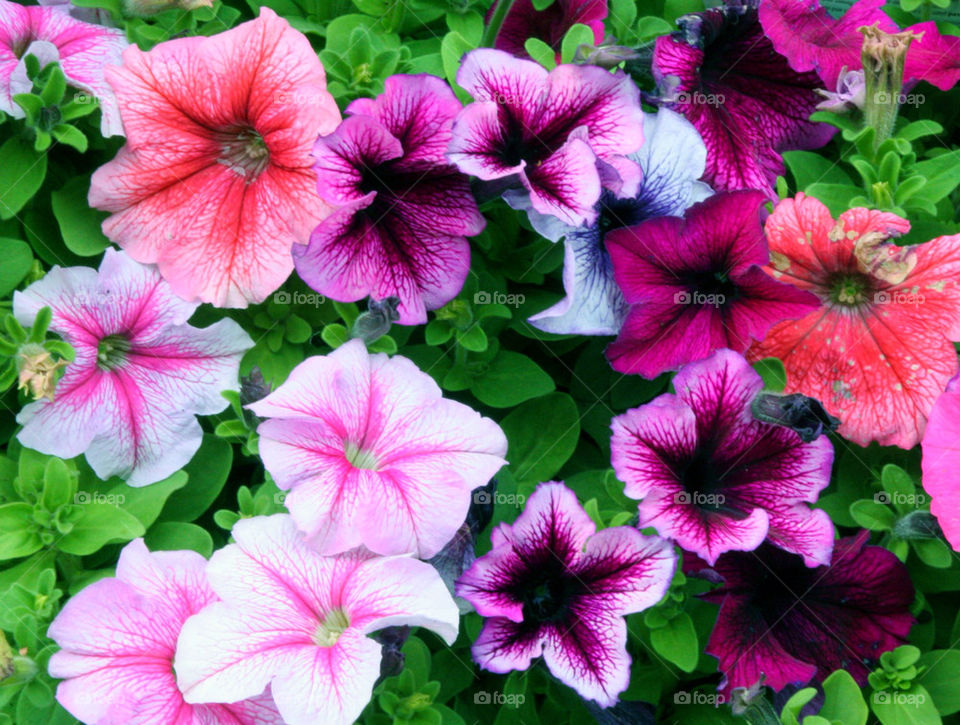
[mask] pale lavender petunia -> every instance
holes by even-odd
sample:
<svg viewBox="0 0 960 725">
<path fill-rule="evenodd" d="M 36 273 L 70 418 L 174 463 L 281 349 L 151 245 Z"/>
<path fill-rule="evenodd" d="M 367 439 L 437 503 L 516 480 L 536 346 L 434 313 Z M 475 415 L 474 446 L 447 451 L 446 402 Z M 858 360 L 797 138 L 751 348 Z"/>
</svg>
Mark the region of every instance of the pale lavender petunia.
<svg viewBox="0 0 960 725">
<path fill-rule="evenodd" d="M 764 385 L 761 378 L 739 354 L 723 348 L 704 360 L 684 366 L 672 381 L 677 394 L 665 394 L 612 420 L 612 464 L 629 497 L 639 499 L 639 526 L 655 526 L 660 533 L 712 563 L 725 551 L 751 551 L 767 540 L 779 548 L 801 555 L 808 566 L 829 564 L 833 543 L 833 525 L 825 511 L 809 508 L 829 482 L 834 450 L 826 435 L 805 444 L 796 431 L 754 419 L 751 404 Z"/>
<path fill-rule="evenodd" d="M 57 385 L 53 401 L 43 400 L 27 404 L 16 418 L 23 427 L 17 437 L 24 446 L 67 459 L 82 453 L 100 478 L 120 476 L 136 487 L 162 480 L 186 464 L 200 446 L 203 432 L 195 416 L 219 412 L 228 405 L 220 392 L 239 389 L 238 372 L 241 355 L 254 343 L 233 320 L 222 320 L 202 330 L 186 323 L 198 306 L 178 298 L 153 266 L 141 265 L 122 253 L 108 249 L 98 271 L 87 267 L 52 268 L 45 277 L 14 295 L 14 314 L 23 325 L 31 325 L 41 307 L 51 307 L 53 314 L 50 328 L 73 346 L 76 356 Z"/>
<path fill-rule="evenodd" d="M 370 296 L 377 301 L 393 296 L 399 298 L 399 324 L 426 323 L 426 311 L 443 306 L 459 293 L 470 267 L 470 250 L 466 237 L 480 233 L 486 224 L 470 191 L 469 179 L 445 158 L 453 121 L 462 106 L 448 85 L 438 78 L 425 75 L 394 75 L 385 81 L 385 92 L 375 99 L 357 99 L 346 108 L 347 117 L 334 132 L 319 138 L 314 147 L 319 194 L 326 202 L 339 207 L 318 225 L 306 247 L 293 247 L 296 272 L 315 290 L 338 301 L 355 301 Z"/>
<path fill-rule="evenodd" d="M 548 332 L 562 334 L 616 335 L 627 313 L 628 306 L 613 276 L 613 265 L 604 243 L 607 232 L 661 216 L 680 216 L 689 206 L 712 195 L 710 187 L 698 180 L 705 171 L 706 149 L 696 129 L 680 115 L 663 107 L 655 114 L 644 113 L 643 147 L 627 157 L 640 167 L 643 176 L 637 194 L 623 198 L 605 189 L 596 207 L 597 216 L 593 223 L 577 227 L 566 224 L 555 217 L 537 212 L 526 197 L 518 201 L 508 198 L 508 202 L 527 212 L 533 226 L 540 234 L 553 241 L 565 238 L 563 280 L 566 296 L 560 302 L 528 319 L 535 327 Z"/>
<path fill-rule="evenodd" d="M 115 577 L 98 580 L 72 597 L 52 623 L 47 634 L 62 648 L 50 658 L 49 669 L 51 676 L 65 679 L 57 686 L 57 699 L 75 718 L 92 725 L 280 725 L 282 721 L 268 690 L 252 693 L 251 697 L 232 704 L 189 705 L 185 703 L 176 682 L 172 666 L 178 638 L 184 622 L 216 599 L 205 575 L 206 560 L 192 551 L 149 552 L 141 538 L 130 542 L 121 552 Z"/>
<path fill-rule="evenodd" d="M 12 95 L 31 92 L 33 83 L 27 78 L 24 56 L 34 55 L 42 66 L 58 60 L 70 85 L 96 97 L 100 104 L 102 116 L 101 129 L 104 135 L 123 135 L 122 126 L 116 99 L 104 75 L 105 65 L 120 65 L 122 52 L 128 43 L 122 30 L 83 22 L 52 6 L 25 6 L 5 0 L 0 0 L 0 110 L 16 118 L 24 118 L 24 111 L 13 100 Z"/>
<path fill-rule="evenodd" d="M 248 406 L 265 421 L 259 426 L 259 449 L 265 465 L 279 487 L 290 490 L 285 502 L 298 526 L 323 554 L 336 554 L 363 545 L 377 554 L 414 553 L 423 558 L 432 557 L 452 538 L 465 519 L 471 500 L 471 490 L 485 484 L 504 463 L 508 441 L 498 426 L 461 403 L 444 399 L 435 381 L 403 356 L 369 355 L 362 341 L 356 338 L 326 356 L 310 357 L 294 369 L 285 383 L 267 397 Z"/>
<path fill-rule="evenodd" d="M 206 570 L 212 587 L 222 599 L 186 622 L 177 647 L 175 671 L 187 702 L 238 701 L 262 691 L 269 684 L 284 722 L 290 725 L 348 725 L 354 722 L 369 700 L 380 671 L 381 645 L 367 635 L 386 627 L 407 625 L 429 628 L 450 644 L 458 637 L 459 611 L 438 573 L 428 564 L 409 557 L 376 557 L 363 549 L 332 557 L 323 557 L 307 544 L 288 515 L 280 514 L 238 521 L 233 530 L 235 542 L 214 554 Z"/>
<path fill-rule="evenodd" d="M 642 116 L 637 86 L 622 72 L 612 73 L 595 66 L 561 65 L 549 72 L 536 62 L 518 59 L 503 51 L 479 48 L 466 55 L 456 79 L 475 99 L 456 116 L 448 156 L 464 172 L 487 181 L 515 176 L 530 198 L 531 206 L 540 213 L 553 215 L 573 226 L 593 221 L 597 214 L 594 208 L 604 186 L 618 193 L 634 191 L 641 177 L 638 167 L 623 156 L 640 148 L 643 139 Z"/>
<path fill-rule="evenodd" d="M 512 525 L 502 524 L 492 532 L 492 551 L 477 560 L 458 581 L 457 594 L 468 600 L 487 621 L 473 648 L 474 660 L 487 670 L 500 673 L 529 668 L 533 659 L 542 655 L 550 673 L 585 697 L 606 707 L 614 704 L 630 680 L 630 657 L 626 650 L 627 633 L 624 616 L 653 606 L 666 594 L 677 563 L 673 548 L 666 540 L 644 535 L 633 527 L 615 527 L 598 531 L 571 490 L 561 483 L 542 483 L 530 497 L 523 512 Z"/>
</svg>

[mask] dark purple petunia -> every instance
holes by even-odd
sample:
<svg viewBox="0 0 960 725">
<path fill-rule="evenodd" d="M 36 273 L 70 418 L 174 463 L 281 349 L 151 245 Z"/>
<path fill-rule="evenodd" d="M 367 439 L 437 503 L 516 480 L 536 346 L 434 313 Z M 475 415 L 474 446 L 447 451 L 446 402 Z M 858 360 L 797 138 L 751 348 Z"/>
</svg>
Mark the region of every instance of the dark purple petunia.
<svg viewBox="0 0 960 725">
<path fill-rule="evenodd" d="M 563 37 L 574 24 L 585 24 L 593 31 L 595 45 L 600 45 L 604 38 L 604 21 L 608 13 L 607 0 L 554 0 L 545 10 L 537 10 L 531 0 L 515 0 L 506 16 L 495 41 L 496 48 L 523 58 L 528 56 L 524 46 L 527 38 L 536 38 L 546 43 L 559 54 Z M 499 3 L 495 3 L 488 14 L 488 18 L 495 10 Z"/>
<path fill-rule="evenodd" d="M 706 356 L 723 347 L 742 353 L 774 324 L 783 320 L 802 317 L 816 309 L 820 302 L 813 295 L 775 280 L 760 268 L 770 261 L 767 245 L 758 217 L 765 196 L 756 190 L 720 193 L 690 207 L 684 216 L 652 218 L 634 227 L 609 231 L 604 240 L 612 261 L 614 277 L 630 307 L 617 339 L 606 350 L 613 369 L 650 378 Z"/>
<path fill-rule="evenodd" d="M 399 324 L 418 324 L 426 321 L 426 310 L 439 308 L 459 293 L 469 268 L 470 254 L 466 236 L 478 234 L 485 224 L 470 190 L 468 179 L 445 159 L 453 121 L 461 106 L 448 85 L 431 75 L 408 76 L 396 75 L 385 80 L 385 92 L 376 99 L 357 99 L 346 108 L 347 117 L 333 133 L 318 139 L 314 149 L 320 197 L 340 207 L 316 228 L 307 247 L 293 249 L 297 272 L 311 288 L 338 301 L 357 301 L 369 295 L 378 301 L 392 296 L 399 299 Z"/>
<path fill-rule="evenodd" d="M 539 213 L 552 215 L 575 227 L 596 219 L 595 207 L 604 186 L 624 195 L 635 194 L 641 179 L 639 167 L 623 155 L 636 151 L 643 143 L 643 119 L 637 86 L 622 72 L 612 73 L 595 66 L 561 65 L 549 72 L 534 61 L 518 59 L 502 51 L 482 48 L 468 53 L 457 74 L 457 82 L 475 98 L 457 116 L 448 155 L 461 171 L 486 181 L 515 177 L 529 196 L 529 204 Z"/>
<path fill-rule="evenodd" d="M 809 569 L 799 557 L 765 544 L 752 553 L 724 553 L 712 567 L 684 552 L 684 571 L 713 578 L 721 577 L 724 585 L 702 597 L 722 606 L 705 652 L 716 657 L 724 677 L 720 689 L 727 694 L 733 688 L 748 687 L 761 680 L 776 691 L 791 683 L 803 685 L 812 679 L 820 681 L 837 669 L 846 669 L 861 686 L 867 684 L 867 676 L 882 653 L 904 644 L 914 620 L 909 610 L 914 600 L 914 588 L 905 565 L 884 547 L 866 545 L 870 534 L 863 530 L 859 535 L 837 540 L 831 565 Z"/>
<path fill-rule="evenodd" d="M 533 659 L 542 655 L 549 670 L 562 682 L 607 708 L 629 684 L 630 658 L 626 650 L 627 633 L 624 616 L 653 606 L 666 594 L 677 563 L 672 545 L 658 538 L 645 536 L 633 527 L 615 527 L 596 532 L 596 526 L 582 508 L 573 492 L 561 483 L 540 484 L 513 525 L 502 524 L 492 532 L 492 551 L 477 560 L 457 583 L 457 594 L 471 602 L 479 614 L 488 618 L 472 649 L 474 660 L 487 670 L 499 673 L 529 668 Z"/>
<path fill-rule="evenodd" d="M 612 420 L 612 465 L 628 497 L 639 499 L 639 526 L 655 526 L 659 533 L 712 563 L 724 552 L 754 550 L 766 539 L 782 549 L 801 555 L 809 567 L 829 563 L 834 537 L 832 522 L 826 512 L 809 508 L 829 482 L 833 456 L 833 446 L 825 436 L 805 444 L 792 429 L 755 420 L 751 408 L 764 383 L 741 355 L 722 349 L 709 358 L 684 367 L 672 380 L 677 394 L 665 394 Z"/>
<path fill-rule="evenodd" d="M 776 176 L 784 173 L 781 151 L 818 148 L 828 142 L 836 129 L 828 125 L 807 120 L 822 98 L 814 90 L 824 86 L 816 72 L 795 72 L 784 57 L 777 53 L 758 20 L 757 7 L 759 0 L 728 0 L 726 5 L 679 18 L 680 31 L 657 39 L 652 65 L 663 103 L 686 116 L 700 132 L 708 149 L 706 180 L 715 190 L 761 189 L 774 199 L 773 185 Z"/>
</svg>

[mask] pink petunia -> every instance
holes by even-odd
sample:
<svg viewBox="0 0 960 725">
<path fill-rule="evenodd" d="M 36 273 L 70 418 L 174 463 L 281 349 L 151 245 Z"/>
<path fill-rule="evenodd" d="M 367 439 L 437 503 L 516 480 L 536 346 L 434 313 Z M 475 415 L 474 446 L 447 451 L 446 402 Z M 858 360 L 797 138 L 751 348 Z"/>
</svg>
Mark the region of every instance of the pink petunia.
<svg viewBox="0 0 960 725">
<path fill-rule="evenodd" d="M 0 0 L 0 110 L 16 118 L 24 118 L 25 112 L 12 99 L 12 95 L 31 92 L 32 88 L 23 59 L 26 55 L 35 55 L 41 66 L 58 61 L 69 84 L 96 97 L 101 107 L 101 129 L 104 136 L 124 135 L 115 95 L 104 76 L 107 65 L 119 65 L 123 51 L 128 45 L 123 31 L 80 21 L 54 7 L 31 6 Z"/>
<path fill-rule="evenodd" d="M 141 538 L 129 543 L 120 554 L 115 577 L 97 580 L 72 597 L 50 625 L 48 635 L 62 648 L 50 658 L 49 671 L 52 676 L 65 679 L 57 687 L 57 700 L 74 716 L 87 724 L 107 725 L 281 725 L 281 719 L 268 690 L 262 690 L 232 704 L 189 705 L 185 703 L 174 677 L 173 664 L 178 637 L 186 620 L 217 599 L 205 575 L 206 560 L 192 551 L 149 552 Z"/>
<path fill-rule="evenodd" d="M 53 315 L 50 328 L 73 346 L 76 356 L 57 385 L 54 399 L 31 402 L 16 417 L 23 426 L 17 437 L 24 446 L 67 459 L 83 453 L 98 476 L 104 479 L 116 475 L 127 478 L 130 485 L 141 486 L 163 479 L 185 465 L 200 446 L 203 434 L 195 415 L 210 415 L 228 406 L 220 392 L 238 389 L 239 358 L 254 343 L 233 320 L 222 320 L 202 330 L 186 323 L 198 305 L 178 298 L 153 267 L 141 265 L 123 253 L 108 249 L 98 272 L 88 267 L 52 268 L 45 277 L 14 295 L 14 314 L 23 325 L 31 325 L 41 307 L 51 307 Z"/>
<path fill-rule="evenodd" d="M 560 482 L 540 483 L 514 524 L 501 524 L 492 532 L 492 551 L 475 561 L 457 583 L 456 592 L 470 602 L 487 620 L 472 649 L 474 660 L 485 669 L 499 673 L 529 669 L 534 658 L 541 656 L 551 673 L 586 699 L 592 699 L 605 708 L 613 705 L 630 681 L 630 657 L 626 650 L 627 632 L 624 616 L 656 605 L 669 588 L 676 566 L 676 556 L 669 542 L 625 526 L 608 528 L 598 532 L 573 492 Z"/>
<path fill-rule="evenodd" d="M 376 557 L 362 550 L 325 558 L 307 545 L 287 514 L 241 520 L 233 528 L 234 543 L 215 553 L 206 569 L 212 588 L 224 600 L 212 604 L 186 622 L 179 640 L 175 660 L 176 677 L 188 702 L 240 701 L 263 691 L 269 685 L 284 722 L 290 725 L 351 725 L 366 706 L 380 672 L 381 645 L 367 635 L 390 626 L 418 626 L 430 629 L 451 645 L 457 637 L 460 612 L 437 571 L 428 564 L 409 557 Z"/>
<path fill-rule="evenodd" d="M 498 426 L 461 403 L 444 399 L 435 381 L 403 356 L 369 355 L 362 341 L 356 338 L 326 356 L 310 357 L 294 369 L 285 383 L 268 396 L 248 407 L 265 420 L 259 427 L 259 449 L 265 465 L 279 487 L 290 490 L 285 502 L 296 522 L 322 554 L 335 554 L 363 545 L 377 554 L 415 553 L 422 558 L 432 557 L 452 538 L 466 518 L 473 489 L 485 484 L 505 462 L 507 440 Z"/>
<path fill-rule="evenodd" d="M 552 215 L 574 227 L 596 219 L 595 207 L 604 184 L 619 193 L 635 194 L 640 180 L 639 166 L 623 156 L 639 149 L 643 140 L 643 119 L 637 86 L 622 72 L 612 73 L 596 66 L 561 65 L 549 72 L 536 62 L 518 59 L 503 51 L 480 48 L 467 54 L 457 74 L 457 82 L 472 95 L 475 101 L 464 108 L 455 120 L 448 156 L 462 171 L 484 180 L 515 178 L 524 191 L 510 190 L 509 195 L 529 195 L 529 205 L 539 213 Z"/>
<path fill-rule="evenodd" d="M 832 445 L 824 435 L 805 443 L 796 431 L 754 419 L 752 403 L 764 386 L 761 378 L 740 355 L 723 349 L 706 359 L 686 366 L 673 379 L 676 394 L 665 394 L 612 420 L 612 466 L 625 485 L 625 495 L 642 500 L 639 505 L 640 526 L 655 526 L 660 533 L 713 564 L 723 552 L 755 550 L 765 539 L 787 551 L 801 555 L 808 566 L 829 564 L 833 542 L 833 524 L 825 511 L 809 508 L 829 482 L 833 455 Z"/>
<path fill-rule="evenodd" d="M 295 266 L 300 277 L 320 293 L 340 301 L 356 301 L 369 295 L 377 300 L 393 296 L 399 299 L 400 324 L 426 323 L 426 310 L 439 308 L 458 294 L 470 268 L 470 251 L 466 236 L 480 233 L 486 224 L 470 191 L 469 180 L 444 157 L 451 135 L 451 127 L 461 105 L 448 85 L 437 77 L 394 75 L 385 81 L 385 92 L 375 99 L 357 99 L 346 108 L 347 117 L 333 133 L 318 139 L 314 148 L 319 195 L 338 209 L 315 229 L 307 247 L 294 247 Z"/>
<path fill-rule="evenodd" d="M 928 415 L 935 401 L 959 367 L 953 341 L 960 340 L 960 235 L 939 237 L 923 244 L 899 247 L 889 240 L 909 231 L 910 223 L 894 214 L 858 208 L 844 212 L 835 222 L 824 203 L 803 194 L 781 201 L 765 224 L 771 252 L 770 273 L 778 279 L 816 294 L 821 305 L 800 320 L 779 322 L 747 354 L 752 360 L 775 356 L 783 361 L 787 375 L 786 393 L 799 392 L 821 401 L 827 411 L 842 421 L 838 433 L 863 447 L 875 440 L 881 444 L 911 448 L 921 439 Z"/>
<path fill-rule="evenodd" d="M 514 0 L 497 35 L 495 47 L 522 58 L 529 57 L 524 47 L 527 38 L 537 38 L 555 50 L 559 59 L 563 37 L 574 24 L 584 24 L 593 31 L 595 45 L 600 45 L 604 39 L 604 20 L 608 14 L 607 0 L 556 0 L 543 10 L 537 10 L 531 0 Z M 494 12 L 498 3 L 494 3 L 488 14 L 488 19 Z"/>
<path fill-rule="evenodd" d="M 236 308 L 261 301 L 283 283 L 293 269 L 292 247 L 305 241 L 331 208 L 317 196 L 311 149 L 318 134 L 331 132 L 339 121 L 339 111 L 326 89 L 324 70 L 306 38 L 268 8 L 262 8 L 259 17 L 216 36 L 181 38 L 162 43 L 145 53 L 132 46 L 124 54 L 123 67 L 111 69 L 107 76 L 117 95 L 127 141 L 115 159 L 94 173 L 89 198 L 90 205 L 113 213 L 103 224 L 104 232 L 138 261 L 157 264 L 161 274 L 181 297 Z"/>
<path fill-rule="evenodd" d="M 944 393 L 938 397 L 930 412 L 922 443 L 922 457 L 923 487 L 931 497 L 930 511 L 936 517 L 947 540 L 956 551 L 960 551 L 960 485 L 957 478 L 957 472 L 960 468 L 960 374 L 950 380 Z"/>
</svg>

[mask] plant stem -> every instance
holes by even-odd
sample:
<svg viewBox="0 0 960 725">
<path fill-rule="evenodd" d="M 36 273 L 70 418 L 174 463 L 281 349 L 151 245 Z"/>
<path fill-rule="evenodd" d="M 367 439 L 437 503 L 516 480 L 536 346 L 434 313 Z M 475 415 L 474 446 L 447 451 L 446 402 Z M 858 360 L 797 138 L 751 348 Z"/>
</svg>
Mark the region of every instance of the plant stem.
<svg viewBox="0 0 960 725">
<path fill-rule="evenodd" d="M 489 22 L 483 34 L 481 41 L 481 47 L 494 47 L 498 35 L 506 17 L 514 3 L 514 0 L 499 0 L 496 5 Z"/>
</svg>

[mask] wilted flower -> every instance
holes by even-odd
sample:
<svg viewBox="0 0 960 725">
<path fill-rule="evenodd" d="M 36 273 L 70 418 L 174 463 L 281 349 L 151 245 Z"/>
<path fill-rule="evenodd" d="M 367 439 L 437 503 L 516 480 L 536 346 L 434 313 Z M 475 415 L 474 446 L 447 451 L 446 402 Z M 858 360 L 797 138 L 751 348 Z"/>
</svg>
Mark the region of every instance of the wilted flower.
<svg viewBox="0 0 960 725">
<path fill-rule="evenodd" d="M 596 531 L 596 526 L 578 502 L 574 493 L 560 482 L 540 484 L 528 500 L 524 510 L 512 525 L 501 524 L 492 532 L 492 551 L 477 560 L 458 582 L 457 593 L 469 601 L 486 620 L 482 632 L 472 646 L 474 660 L 485 669 L 499 673 L 529 669 L 533 659 L 542 655 L 551 673 L 582 696 L 605 706 L 613 705 L 630 680 L 630 658 L 626 650 L 627 632 L 623 616 L 646 609 L 659 601 L 669 588 L 677 561 L 670 543 L 624 526 Z"/>
<path fill-rule="evenodd" d="M 290 725 L 351 725 L 369 701 L 381 667 L 382 645 L 367 635 L 384 628 L 405 625 L 429 628 L 451 645 L 457 636 L 460 615 L 437 572 L 426 563 L 407 557 L 376 557 L 361 549 L 334 557 L 324 557 L 307 545 L 287 514 L 241 520 L 233 528 L 234 543 L 214 553 L 206 570 L 211 587 L 224 601 L 213 603 L 185 623 L 178 644 L 174 668 L 186 701 L 193 703 L 242 700 L 262 691 L 269 685 L 284 721 Z"/>
<path fill-rule="evenodd" d="M 59 371 L 67 365 L 67 360 L 54 360 L 49 352 L 39 345 L 34 344 L 24 346 L 19 355 L 18 389 L 28 391 L 34 401 L 44 397 L 53 402 L 56 384 L 59 378 Z"/>
<path fill-rule="evenodd" d="M 782 549 L 801 555 L 808 566 L 829 563 L 833 540 L 833 524 L 825 511 L 809 508 L 829 482 L 833 455 L 832 445 L 824 436 L 805 444 L 794 430 L 756 420 L 751 413 L 751 403 L 764 386 L 761 378 L 739 354 L 722 349 L 710 357 L 682 368 L 674 378 L 675 394 L 665 394 L 612 420 L 612 464 L 629 497 L 642 499 L 639 505 L 640 526 L 655 526 L 660 533 L 712 563 L 727 550 L 752 551 L 766 539 Z"/>
</svg>

